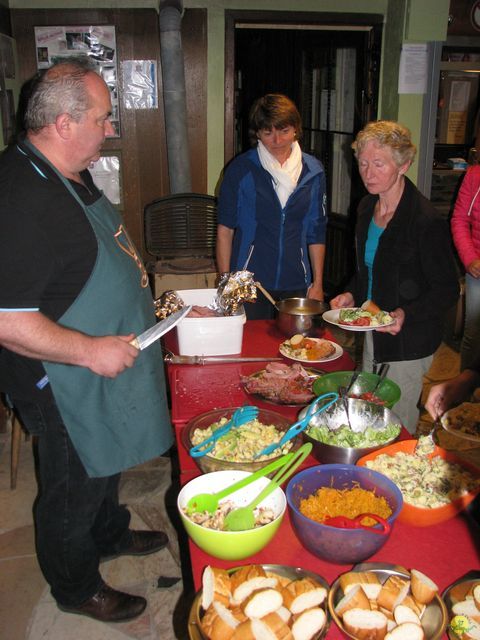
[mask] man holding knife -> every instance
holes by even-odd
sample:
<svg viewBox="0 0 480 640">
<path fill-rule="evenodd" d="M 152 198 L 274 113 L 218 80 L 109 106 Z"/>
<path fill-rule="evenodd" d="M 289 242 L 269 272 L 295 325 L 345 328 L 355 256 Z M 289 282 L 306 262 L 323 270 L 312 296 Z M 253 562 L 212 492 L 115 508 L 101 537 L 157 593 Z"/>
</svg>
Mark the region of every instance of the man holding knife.
<svg viewBox="0 0 480 640">
<path fill-rule="evenodd" d="M 39 494 L 35 508 L 36 540 L 39 564 L 60 609 L 110 622 L 127 620 L 144 612 L 146 599 L 117 591 L 104 584 L 98 566 L 103 557 L 150 554 L 165 547 L 169 540 L 164 532 L 129 530 L 130 513 L 117 501 L 120 471 L 165 453 L 173 441 L 166 396 L 162 357 L 158 342 L 141 352 L 130 342 L 156 321 L 144 267 L 116 210 L 96 187 L 86 167 L 98 159 L 105 137 L 112 134 L 110 93 L 102 78 L 79 62 L 64 62 L 50 68 L 33 83 L 25 116 L 27 136 L 5 152 L 0 160 L 0 389 L 7 394 L 29 432 L 38 436 L 39 470 Z"/>
</svg>

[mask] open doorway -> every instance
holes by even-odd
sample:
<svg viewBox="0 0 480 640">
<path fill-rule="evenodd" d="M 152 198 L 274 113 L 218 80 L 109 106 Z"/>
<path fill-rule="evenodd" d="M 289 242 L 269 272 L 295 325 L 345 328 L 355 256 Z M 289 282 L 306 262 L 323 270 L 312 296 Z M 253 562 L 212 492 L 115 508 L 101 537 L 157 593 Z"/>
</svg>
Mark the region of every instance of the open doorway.
<svg viewBox="0 0 480 640">
<path fill-rule="evenodd" d="M 258 97 L 270 92 L 287 94 L 296 104 L 302 117 L 304 134 L 301 144 L 303 150 L 315 156 L 323 163 L 326 172 L 329 219 L 324 285 L 327 292 L 333 294 L 345 284 L 353 269 L 353 228 L 356 203 L 364 193 L 350 146 L 356 134 L 365 123 L 377 117 L 377 105 L 382 16 L 359 14 L 310 14 L 267 12 L 231 11 L 226 16 L 225 161 L 248 149 L 248 114 L 251 106 Z"/>
</svg>

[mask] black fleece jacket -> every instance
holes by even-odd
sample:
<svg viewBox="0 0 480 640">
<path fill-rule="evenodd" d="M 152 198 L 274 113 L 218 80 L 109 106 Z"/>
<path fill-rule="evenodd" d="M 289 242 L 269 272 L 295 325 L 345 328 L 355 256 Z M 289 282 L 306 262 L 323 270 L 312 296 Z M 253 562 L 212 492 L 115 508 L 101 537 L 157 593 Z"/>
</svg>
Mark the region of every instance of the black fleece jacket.
<svg viewBox="0 0 480 640">
<path fill-rule="evenodd" d="M 392 311 L 399 307 L 405 312 L 405 323 L 397 336 L 373 331 L 374 355 L 376 362 L 412 360 L 425 357 L 434 353 L 442 339 L 445 314 L 455 303 L 459 294 L 458 276 L 451 246 L 448 225 L 407 177 L 401 199 L 393 216 L 380 238 L 373 266 L 372 298 L 381 309 Z M 358 208 L 356 235 L 357 272 L 347 288 L 353 295 L 357 307 L 367 298 L 368 274 L 364 259 L 365 247 L 369 226 L 379 196 L 367 195 L 361 201 Z"/>
</svg>

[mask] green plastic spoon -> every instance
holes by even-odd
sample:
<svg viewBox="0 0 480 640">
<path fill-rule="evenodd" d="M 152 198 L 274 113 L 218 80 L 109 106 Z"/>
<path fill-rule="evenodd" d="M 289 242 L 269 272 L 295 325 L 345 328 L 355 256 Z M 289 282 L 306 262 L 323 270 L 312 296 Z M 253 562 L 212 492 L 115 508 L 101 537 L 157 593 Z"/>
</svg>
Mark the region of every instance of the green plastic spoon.
<svg viewBox="0 0 480 640">
<path fill-rule="evenodd" d="M 294 454 L 292 452 L 276 459 L 267 465 L 250 475 L 225 488 L 218 492 L 214 493 L 201 493 L 191 497 L 187 503 L 186 508 L 188 514 L 206 511 L 212 515 L 218 507 L 219 500 L 233 493 L 255 481 L 259 478 L 263 477 L 283 466 L 290 461 Z"/>
<path fill-rule="evenodd" d="M 310 453 L 312 448 L 312 443 L 305 443 L 294 453 L 288 463 L 283 466 L 260 493 L 247 505 L 233 510 L 225 516 L 224 525 L 224 530 L 233 531 L 242 531 L 254 528 L 255 523 L 254 508 L 276 489 L 290 476 Z"/>
</svg>

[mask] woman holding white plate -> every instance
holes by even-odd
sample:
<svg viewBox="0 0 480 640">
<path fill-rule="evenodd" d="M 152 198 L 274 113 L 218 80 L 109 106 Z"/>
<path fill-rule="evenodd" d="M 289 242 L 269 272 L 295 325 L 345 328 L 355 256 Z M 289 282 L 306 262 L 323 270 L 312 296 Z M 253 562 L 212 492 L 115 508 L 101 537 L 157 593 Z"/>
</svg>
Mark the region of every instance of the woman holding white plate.
<svg viewBox="0 0 480 640">
<path fill-rule="evenodd" d="M 402 397 L 393 409 L 410 433 L 415 434 L 419 413 L 417 406 L 422 388 L 422 378 L 430 367 L 434 353 L 441 343 L 445 314 L 454 304 L 458 296 L 458 279 L 447 225 L 432 205 L 405 175 L 413 161 L 416 151 L 407 128 L 393 121 L 369 122 L 358 134 L 352 146 L 358 162 L 360 174 L 368 193 L 359 204 L 355 238 L 357 262 L 357 271 L 345 292 L 331 300 L 332 309 L 360 306 L 366 299 L 371 299 L 383 310 L 388 311 L 395 320 L 393 325 L 366 332 L 363 356 L 363 369 L 370 372 L 375 364 L 390 363 L 388 377 L 400 385 Z"/>
</svg>

